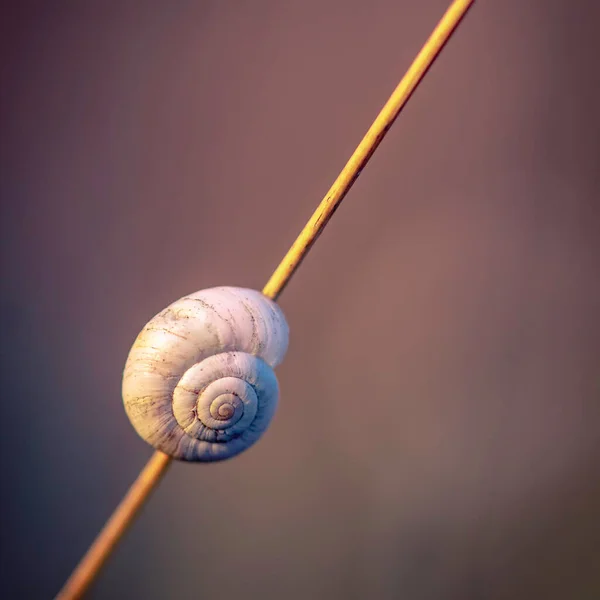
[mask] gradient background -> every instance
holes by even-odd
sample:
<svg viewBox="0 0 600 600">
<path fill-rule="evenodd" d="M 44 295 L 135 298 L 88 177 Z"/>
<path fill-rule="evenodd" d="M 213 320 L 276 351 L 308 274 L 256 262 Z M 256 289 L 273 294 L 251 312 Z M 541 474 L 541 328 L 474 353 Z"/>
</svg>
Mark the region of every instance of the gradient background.
<svg viewBox="0 0 600 600">
<path fill-rule="evenodd" d="M 600 88 L 598 71 L 600 3 L 505 0 L 477 3 L 415 95 L 280 300 L 291 327 L 291 348 L 278 374 L 283 397 L 271 430 L 256 447 L 231 462 L 212 465 L 175 464 L 103 572 L 91 599 L 237 598 L 584 599 L 600 598 L 600 234 Z M 126 420 L 120 397 L 120 378 L 126 355 L 140 328 L 158 311 L 188 292 L 220 284 L 261 288 L 345 162 L 448 5 L 448 1 L 89 2 L 3 3 L 1 112 L 2 276 L 1 522 L 3 598 L 52 598 L 152 452 Z"/>
</svg>

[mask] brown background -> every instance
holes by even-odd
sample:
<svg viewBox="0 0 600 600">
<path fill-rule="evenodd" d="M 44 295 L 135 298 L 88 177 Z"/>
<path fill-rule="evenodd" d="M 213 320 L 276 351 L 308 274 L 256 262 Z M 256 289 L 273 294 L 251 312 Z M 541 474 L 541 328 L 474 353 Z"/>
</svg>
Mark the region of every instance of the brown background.
<svg viewBox="0 0 600 600">
<path fill-rule="evenodd" d="M 91 599 L 230 598 L 591 599 L 600 597 L 600 347 L 599 218 L 600 82 L 597 2 L 503 0 L 477 3 L 280 300 L 291 327 L 291 348 L 279 374 L 282 403 L 269 433 L 251 451 L 228 463 L 205 466 L 176 464 L 107 566 Z M 61 585 L 151 453 L 130 427 L 120 403 L 120 375 L 135 334 L 151 316 L 185 293 L 216 285 L 262 287 L 448 5 L 448 1 L 89 2 L 4 3 L 2 23 L 2 436 L 2 597 L 51 598 Z"/>
</svg>

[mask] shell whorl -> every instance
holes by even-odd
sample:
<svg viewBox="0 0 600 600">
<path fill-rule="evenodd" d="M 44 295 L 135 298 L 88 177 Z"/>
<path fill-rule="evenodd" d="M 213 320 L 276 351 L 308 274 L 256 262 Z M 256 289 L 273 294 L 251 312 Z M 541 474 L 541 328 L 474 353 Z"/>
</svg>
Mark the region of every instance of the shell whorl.
<svg viewBox="0 0 600 600">
<path fill-rule="evenodd" d="M 289 331 L 284 315 L 276 303 L 257 291 L 243 288 L 219 287 L 200 291 L 181 298 L 156 315 L 139 334 L 129 354 L 124 371 L 122 391 L 126 413 L 139 435 L 154 447 L 177 459 L 193 461 L 217 461 L 235 456 L 256 442 L 269 425 L 277 406 L 279 391 L 273 368 L 282 361 L 287 350 Z"/>
</svg>

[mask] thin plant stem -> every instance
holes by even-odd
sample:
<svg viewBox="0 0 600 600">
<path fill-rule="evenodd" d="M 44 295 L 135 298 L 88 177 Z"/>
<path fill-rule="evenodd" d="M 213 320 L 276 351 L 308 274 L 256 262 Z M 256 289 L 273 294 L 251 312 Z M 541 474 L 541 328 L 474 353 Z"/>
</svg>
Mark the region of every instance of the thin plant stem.
<svg viewBox="0 0 600 600">
<path fill-rule="evenodd" d="M 326 195 L 265 286 L 263 292 L 266 296 L 277 299 L 300 264 L 321 233 L 351 187 L 394 122 L 399 113 L 439 54 L 446 43 L 475 0 L 456 0 L 450 6 L 369 129 Z"/>
<path fill-rule="evenodd" d="M 139 512 L 146 501 L 165 473 L 172 460 L 169 456 L 159 451 L 155 451 L 130 488 L 124 498 L 108 520 L 99 534 L 57 596 L 56 600 L 68 600 L 81 598 L 91 585 L 116 546 Z"/>
<path fill-rule="evenodd" d="M 276 301 L 294 273 L 371 157 L 420 82 L 475 0 L 455 0 L 444 15 L 339 175 L 263 289 L 263 294 Z M 81 598 L 90 587 L 119 541 L 137 516 L 152 492 L 164 475 L 172 460 L 169 456 L 159 451 L 155 452 L 57 596 L 55 600 L 75 600 Z"/>
</svg>

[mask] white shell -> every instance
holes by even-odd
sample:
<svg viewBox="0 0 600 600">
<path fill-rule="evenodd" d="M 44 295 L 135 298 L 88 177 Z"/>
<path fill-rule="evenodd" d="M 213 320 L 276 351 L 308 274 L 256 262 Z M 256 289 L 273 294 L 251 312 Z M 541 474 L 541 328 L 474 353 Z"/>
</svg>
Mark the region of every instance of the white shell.
<svg viewBox="0 0 600 600">
<path fill-rule="evenodd" d="M 277 304 L 258 291 L 232 287 L 218 287 L 197 292 L 177 300 L 151 320 L 139 334 L 129 354 L 124 371 L 122 390 L 126 413 L 139 435 L 155 448 L 177 459 L 193 461 L 217 461 L 235 456 L 256 442 L 269 425 L 277 405 L 279 393 L 277 379 L 272 369 L 283 360 L 288 344 L 289 329 L 284 316 Z"/>
</svg>

